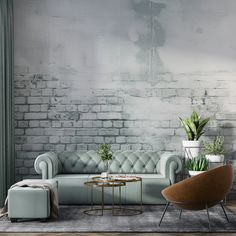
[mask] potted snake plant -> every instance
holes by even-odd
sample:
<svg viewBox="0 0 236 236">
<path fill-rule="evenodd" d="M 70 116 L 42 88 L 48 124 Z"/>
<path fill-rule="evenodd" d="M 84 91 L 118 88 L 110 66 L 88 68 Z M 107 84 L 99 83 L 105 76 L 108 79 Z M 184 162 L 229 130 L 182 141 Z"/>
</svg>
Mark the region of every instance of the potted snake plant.
<svg viewBox="0 0 236 236">
<path fill-rule="evenodd" d="M 208 161 L 205 156 L 200 156 L 202 155 L 195 157 L 191 159 L 188 159 L 186 164 L 187 170 L 188 168 L 189 174 L 190 176 L 194 176 L 197 175 L 206 171 L 208 167 Z"/>
<path fill-rule="evenodd" d="M 105 170 L 105 172 L 102 172 L 101 175 L 102 178 L 108 178 L 109 172 L 108 174 L 109 165 L 109 161 L 112 160 L 112 155 L 111 146 L 107 144 L 101 144 L 98 148 L 97 153 L 100 157 L 104 164 Z"/>
<path fill-rule="evenodd" d="M 210 118 L 202 119 L 200 115 L 195 111 L 193 111 L 190 117 L 184 118 L 184 119 L 179 117 L 181 124 L 185 131 L 187 136 L 187 140 L 183 140 L 183 142 L 182 142 L 185 153 L 185 157 L 187 158 L 191 158 L 195 157 L 199 155 L 200 146 L 200 142 L 199 139 L 204 133 L 205 132 L 204 129 L 208 122 L 209 122 Z"/>
<path fill-rule="evenodd" d="M 206 157 L 209 161 L 210 162 L 223 162 L 224 160 L 224 152 L 225 154 L 224 145 L 224 137 L 222 136 L 218 136 L 216 137 L 215 137 L 212 143 L 205 143 L 204 146 L 204 152 L 206 156 Z"/>
</svg>

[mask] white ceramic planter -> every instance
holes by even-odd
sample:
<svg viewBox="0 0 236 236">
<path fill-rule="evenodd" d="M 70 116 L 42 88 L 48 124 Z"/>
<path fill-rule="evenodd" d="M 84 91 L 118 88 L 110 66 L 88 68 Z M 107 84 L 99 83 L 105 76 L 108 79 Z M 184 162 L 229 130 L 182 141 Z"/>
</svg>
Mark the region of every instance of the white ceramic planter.
<svg viewBox="0 0 236 236">
<path fill-rule="evenodd" d="M 190 159 L 191 159 L 198 156 L 199 154 L 201 143 L 201 142 L 197 140 L 198 141 L 193 141 L 183 140 L 182 143 L 184 149 L 185 157 L 185 158 Z"/>
<path fill-rule="evenodd" d="M 224 155 L 206 155 L 206 160 L 207 158 L 209 162 L 223 162 L 224 160 Z"/>
<path fill-rule="evenodd" d="M 199 174 L 206 172 L 204 171 L 190 171 L 189 169 L 189 175 L 191 176 L 195 176 Z"/>
<path fill-rule="evenodd" d="M 224 163 L 224 155 L 206 155 L 206 159 L 208 159 L 209 163 L 208 165 L 209 169 L 216 168 L 223 165 Z"/>
</svg>

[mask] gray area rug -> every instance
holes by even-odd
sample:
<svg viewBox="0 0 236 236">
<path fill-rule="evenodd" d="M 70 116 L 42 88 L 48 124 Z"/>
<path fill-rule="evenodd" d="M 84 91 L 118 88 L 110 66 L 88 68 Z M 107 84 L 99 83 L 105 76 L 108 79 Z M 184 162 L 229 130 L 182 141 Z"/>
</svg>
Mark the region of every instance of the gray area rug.
<svg viewBox="0 0 236 236">
<path fill-rule="evenodd" d="M 83 213 L 83 211 L 88 209 L 90 206 L 60 206 L 60 218 L 56 221 L 51 220 L 47 222 L 42 222 L 34 220 L 32 221 L 23 221 L 15 223 L 10 222 L 7 217 L 0 218 L 0 232 L 209 232 L 206 211 L 183 211 L 181 221 L 179 218 L 179 210 L 173 206 L 169 206 L 160 228 L 158 225 L 160 218 L 164 209 L 164 205 L 160 205 L 150 206 L 144 206 L 144 211 L 142 215 L 124 216 L 112 216 L 111 211 L 105 211 L 104 216 L 90 216 Z M 228 223 L 225 218 L 221 208 L 217 206 L 210 209 L 210 213 L 212 232 L 236 232 L 236 215 L 226 208 L 230 223 Z"/>
</svg>

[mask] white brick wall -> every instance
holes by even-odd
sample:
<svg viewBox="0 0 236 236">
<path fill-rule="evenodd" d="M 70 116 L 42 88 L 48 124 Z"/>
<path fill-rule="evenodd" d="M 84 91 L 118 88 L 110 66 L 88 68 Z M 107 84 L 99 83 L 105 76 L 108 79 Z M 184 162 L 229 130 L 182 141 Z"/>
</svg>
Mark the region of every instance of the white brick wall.
<svg viewBox="0 0 236 236">
<path fill-rule="evenodd" d="M 225 135 L 227 153 L 234 159 L 233 153 L 236 147 L 236 101 L 235 97 L 236 81 L 236 61 L 235 57 L 236 45 L 235 35 L 236 9 L 236 1 L 225 0 L 223 5 L 221 0 L 215 0 L 213 5 L 211 0 L 197 1 L 150 1 L 146 0 L 136 1 L 104 1 L 58 0 L 57 5 L 54 0 L 40 1 L 20 1 L 14 0 L 15 33 L 15 106 L 16 173 L 18 179 L 34 176 L 33 163 L 38 154 L 48 151 L 67 151 L 96 149 L 99 144 L 104 142 L 111 143 L 113 149 L 151 149 L 163 151 L 176 151 L 181 153 L 181 142 L 185 135 L 178 121 L 178 116 L 188 116 L 194 108 L 211 119 L 204 140 L 218 134 Z M 60 3 L 64 6 L 63 10 L 59 9 Z"/>
</svg>

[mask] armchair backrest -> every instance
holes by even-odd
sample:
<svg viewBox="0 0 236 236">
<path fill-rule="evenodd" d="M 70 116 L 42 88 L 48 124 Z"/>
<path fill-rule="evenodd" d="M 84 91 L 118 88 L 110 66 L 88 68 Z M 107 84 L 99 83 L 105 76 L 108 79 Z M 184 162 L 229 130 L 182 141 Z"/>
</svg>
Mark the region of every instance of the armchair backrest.
<svg viewBox="0 0 236 236">
<path fill-rule="evenodd" d="M 150 174 L 159 172 L 159 164 L 160 156 L 158 152 L 152 151 L 133 151 L 129 150 L 127 151 L 117 151 L 113 153 L 113 159 L 109 163 L 109 172 L 112 173 L 150 173 Z M 77 151 L 72 153 L 66 152 L 59 154 L 58 156 L 62 165 L 62 173 L 90 173 L 88 174 L 99 173 L 105 171 L 105 166 L 103 162 L 97 154 L 96 151 L 92 151 L 82 152 Z"/>
<path fill-rule="evenodd" d="M 220 167 L 210 170 L 198 175 L 184 180 L 173 185 L 168 187 L 162 191 L 163 196 L 170 202 L 174 203 L 180 207 L 185 209 L 194 210 L 198 210 L 203 209 L 207 206 L 209 207 L 213 206 L 223 200 L 226 195 L 230 190 L 232 186 L 233 180 L 233 169 L 232 165 L 225 165 Z"/>
</svg>

